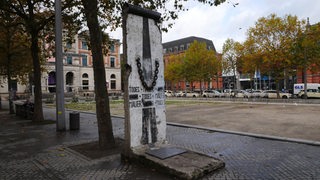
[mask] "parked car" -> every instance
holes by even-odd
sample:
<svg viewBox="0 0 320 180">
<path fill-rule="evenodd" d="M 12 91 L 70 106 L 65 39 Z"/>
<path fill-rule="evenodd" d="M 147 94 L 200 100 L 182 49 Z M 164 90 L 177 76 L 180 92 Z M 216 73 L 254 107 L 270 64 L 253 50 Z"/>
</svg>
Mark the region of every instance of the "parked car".
<svg viewBox="0 0 320 180">
<path fill-rule="evenodd" d="M 243 98 L 248 97 L 248 92 L 247 92 L 244 90 L 233 90 L 231 93 L 232 97 L 239 98 Z"/>
<path fill-rule="evenodd" d="M 320 89 L 307 89 L 307 95 L 304 94 L 304 91 L 300 91 L 298 94 L 298 97 L 304 99 L 306 95 L 306 98 L 320 98 Z"/>
<path fill-rule="evenodd" d="M 187 97 L 200 97 L 200 93 L 192 91 L 187 91 L 185 95 Z"/>
<path fill-rule="evenodd" d="M 219 92 L 215 90 L 207 90 L 203 91 L 203 92 L 202 96 L 205 97 L 223 97 L 223 95 Z"/>
<path fill-rule="evenodd" d="M 175 93 L 175 96 L 178 97 L 185 97 L 185 92 L 181 91 L 179 91 Z"/>
<path fill-rule="evenodd" d="M 246 92 L 251 93 L 253 93 L 251 92 L 255 89 L 245 89 Z"/>
<path fill-rule="evenodd" d="M 277 91 L 275 90 L 266 90 L 265 92 L 264 90 L 263 98 L 278 98 L 277 93 Z M 279 92 L 279 97 L 283 99 L 291 98 L 293 96 L 289 93 Z"/>
<path fill-rule="evenodd" d="M 247 96 L 250 98 L 260 98 L 264 97 L 264 94 L 262 90 L 254 90 L 250 93 L 251 94 Z"/>
<path fill-rule="evenodd" d="M 174 96 L 174 93 L 170 90 L 165 90 L 165 95 L 166 97 L 170 97 Z"/>
<path fill-rule="evenodd" d="M 223 91 L 224 97 L 232 97 L 232 91 L 234 90 L 230 89 L 226 89 Z"/>
</svg>

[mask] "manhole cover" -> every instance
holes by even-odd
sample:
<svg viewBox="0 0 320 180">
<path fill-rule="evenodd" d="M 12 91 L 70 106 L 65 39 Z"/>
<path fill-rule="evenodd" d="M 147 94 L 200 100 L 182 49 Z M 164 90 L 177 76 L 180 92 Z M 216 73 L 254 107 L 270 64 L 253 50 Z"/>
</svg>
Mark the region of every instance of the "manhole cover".
<svg viewBox="0 0 320 180">
<path fill-rule="evenodd" d="M 146 151 L 146 153 L 152 156 L 156 157 L 160 159 L 165 159 L 171 157 L 187 152 L 186 150 L 180 148 L 172 147 L 163 147 L 163 148 L 151 150 Z"/>
</svg>

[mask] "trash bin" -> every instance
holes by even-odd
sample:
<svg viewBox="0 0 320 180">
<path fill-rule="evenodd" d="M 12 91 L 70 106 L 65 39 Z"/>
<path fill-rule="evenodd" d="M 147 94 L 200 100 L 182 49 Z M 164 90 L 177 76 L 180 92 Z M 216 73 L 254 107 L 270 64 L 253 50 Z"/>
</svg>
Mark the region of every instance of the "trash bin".
<svg viewBox="0 0 320 180">
<path fill-rule="evenodd" d="M 79 112 L 71 112 L 69 115 L 70 126 L 70 130 L 79 130 L 80 124 L 80 116 Z"/>
</svg>

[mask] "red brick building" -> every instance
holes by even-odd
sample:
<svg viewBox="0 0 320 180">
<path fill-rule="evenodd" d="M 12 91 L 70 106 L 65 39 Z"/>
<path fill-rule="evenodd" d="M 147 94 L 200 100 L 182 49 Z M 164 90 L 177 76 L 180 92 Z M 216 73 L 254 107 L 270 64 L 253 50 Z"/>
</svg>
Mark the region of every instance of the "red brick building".
<svg viewBox="0 0 320 180">
<path fill-rule="evenodd" d="M 318 71 L 315 71 L 307 70 L 307 83 L 320 83 L 320 73 L 319 69 Z M 298 70 L 297 73 L 296 79 L 296 83 L 304 83 L 303 75 L 304 77 L 304 75 L 302 70 Z"/>
<path fill-rule="evenodd" d="M 202 42 L 206 43 L 207 47 L 207 49 L 216 52 L 213 42 L 210 40 L 198 37 L 191 36 L 186 38 L 180 39 L 177 40 L 164 43 L 163 44 L 164 60 L 165 66 L 165 68 L 168 63 L 170 54 L 171 55 L 177 54 L 181 53 L 184 53 L 194 41 Z M 223 85 L 221 76 L 221 72 L 217 78 L 213 77 L 212 78 L 210 82 L 203 82 L 202 85 L 202 89 L 200 83 L 201 82 L 186 82 L 182 80 L 178 82 L 175 83 L 167 81 L 165 83 L 166 87 L 167 88 L 165 89 L 178 91 L 179 90 L 186 90 L 184 89 L 190 90 L 211 89 L 222 89 L 222 85 Z M 220 58 L 221 60 L 221 54 L 216 53 L 219 59 Z"/>
</svg>

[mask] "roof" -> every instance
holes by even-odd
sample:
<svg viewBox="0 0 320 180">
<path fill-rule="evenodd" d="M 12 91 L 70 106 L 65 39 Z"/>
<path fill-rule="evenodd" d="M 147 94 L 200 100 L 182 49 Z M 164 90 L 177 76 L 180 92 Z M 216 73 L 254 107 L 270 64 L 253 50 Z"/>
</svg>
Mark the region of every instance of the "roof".
<svg viewBox="0 0 320 180">
<path fill-rule="evenodd" d="M 189 36 L 191 37 L 188 37 L 172 41 L 164 43 L 163 44 L 163 48 L 166 49 L 177 47 L 181 47 L 179 46 L 184 45 L 184 47 L 188 47 L 188 44 L 190 44 L 194 42 L 195 41 L 201 42 L 205 42 L 207 44 L 207 48 L 209 49 L 213 49 L 215 52 L 216 50 L 212 41 L 207 39 L 193 36 Z"/>
</svg>

